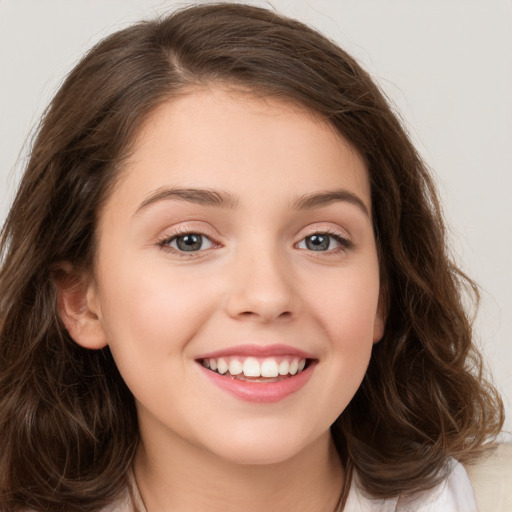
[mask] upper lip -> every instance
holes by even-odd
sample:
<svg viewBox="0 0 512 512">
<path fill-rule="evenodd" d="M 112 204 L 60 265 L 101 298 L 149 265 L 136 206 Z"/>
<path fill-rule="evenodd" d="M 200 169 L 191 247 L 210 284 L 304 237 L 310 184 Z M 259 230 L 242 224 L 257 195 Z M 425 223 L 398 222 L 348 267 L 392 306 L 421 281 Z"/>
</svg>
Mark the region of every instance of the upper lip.
<svg viewBox="0 0 512 512">
<path fill-rule="evenodd" d="M 243 344 L 221 349 L 203 354 L 197 357 L 198 360 L 207 359 L 214 359 L 222 357 L 238 356 L 251 357 L 258 357 L 293 356 L 305 359 L 316 359 L 313 355 L 309 353 L 291 346 L 280 344 L 265 345 L 247 344 Z"/>
</svg>

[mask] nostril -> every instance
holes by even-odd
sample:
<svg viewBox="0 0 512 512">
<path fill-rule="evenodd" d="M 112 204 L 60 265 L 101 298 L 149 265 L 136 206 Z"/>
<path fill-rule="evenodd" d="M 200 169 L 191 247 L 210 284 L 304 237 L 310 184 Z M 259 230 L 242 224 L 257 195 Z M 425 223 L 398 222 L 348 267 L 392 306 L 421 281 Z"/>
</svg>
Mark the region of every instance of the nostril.
<svg viewBox="0 0 512 512">
<path fill-rule="evenodd" d="M 259 316 L 265 316 L 253 311 L 243 311 L 239 313 L 239 317 L 243 317 L 247 318 Z M 292 317 L 292 313 L 289 311 L 284 311 L 276 316 L 275 318 L 278 319 L 288 319 Z"/>
</svg>

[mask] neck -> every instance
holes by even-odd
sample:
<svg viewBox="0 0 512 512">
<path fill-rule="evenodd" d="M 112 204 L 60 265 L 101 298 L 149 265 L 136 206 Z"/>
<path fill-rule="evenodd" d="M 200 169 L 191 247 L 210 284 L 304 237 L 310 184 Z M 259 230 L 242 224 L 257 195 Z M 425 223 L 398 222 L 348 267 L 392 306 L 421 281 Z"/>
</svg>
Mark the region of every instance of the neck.
<svg viewBox="0 0 512 512">
<path fill-rule="evenodd" d="M 148 512 L 163 512 L 179 510 L 183 512 L 201 511 L 244 512 L 293 510 L 297 512 L 335 512 L 343 484 L 343 469 L 330 434 L 326 433 L 322 438 L 316 440 L 290 459 L 273 464 L 243 465 L 222 459 L 182 440 L 175 440 L 170 444 L 144 442 L 143 434 L 134 467 L 135 476 L 142 497 Z"/>
</svg>

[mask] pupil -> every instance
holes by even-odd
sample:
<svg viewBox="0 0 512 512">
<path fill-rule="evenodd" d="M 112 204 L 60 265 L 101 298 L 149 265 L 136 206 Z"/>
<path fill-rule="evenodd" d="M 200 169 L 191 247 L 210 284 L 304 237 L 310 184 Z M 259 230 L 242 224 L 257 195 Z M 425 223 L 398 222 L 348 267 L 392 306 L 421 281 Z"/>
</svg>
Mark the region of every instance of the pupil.
<svg viewBox="0 0 512 512">
<path fill-rule="evenodd" d="M 178 237 L 176 241 L 178 248 L 183 251 L 195 251 L 200 249 L 202 245 L 202 236 L 194 234 L 189 234 Z"/>
<path fill-rule="evenodd" d="M 306 245 L 310 250 L 317 251 L 327 250 L 329 246 L 329 237 L 324 235 L 313 235 L 306 238 Z"/>
</svg>

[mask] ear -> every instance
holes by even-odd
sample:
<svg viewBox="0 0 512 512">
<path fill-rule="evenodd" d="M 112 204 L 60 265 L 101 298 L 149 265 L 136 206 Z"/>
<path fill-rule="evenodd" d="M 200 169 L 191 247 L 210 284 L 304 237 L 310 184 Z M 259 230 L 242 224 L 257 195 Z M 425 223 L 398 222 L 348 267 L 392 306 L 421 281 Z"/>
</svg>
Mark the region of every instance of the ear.
<svg viewBox="0 0 512 512">
<path fill-rule="evenodd" d="M 63 263 L 56 266 L 53 270 L 53 280 L 57 289 L 58 299 L 58 310 L 62 321 L 67 330 L 76 343 L 87 349 L 101 349 L 107 345 L 107 337 L 101 319 L 101 314 L 98 293 L 93 279 L 76 272 L 70 264 Z"/>
<path fill-rule="evenodd" d="M 385 325 L 386 322 L 384 317 L 382 316 L 380 312 L 377 312 L 374 323 L 374 328 L 373 343 L 376 343 L 380 341 L 384 335 Z"/>
<path fill-rule="evenodd" d="M 386 301 L 385 297 L 385 293 L 381 293 L 380 295 L 376 313 L 374 323 L 373 336 L 373 340 L 374 344 L 380 341 L 384 335 L 387 317 L 387 308 L 385 305 Z"/>
</svg>

